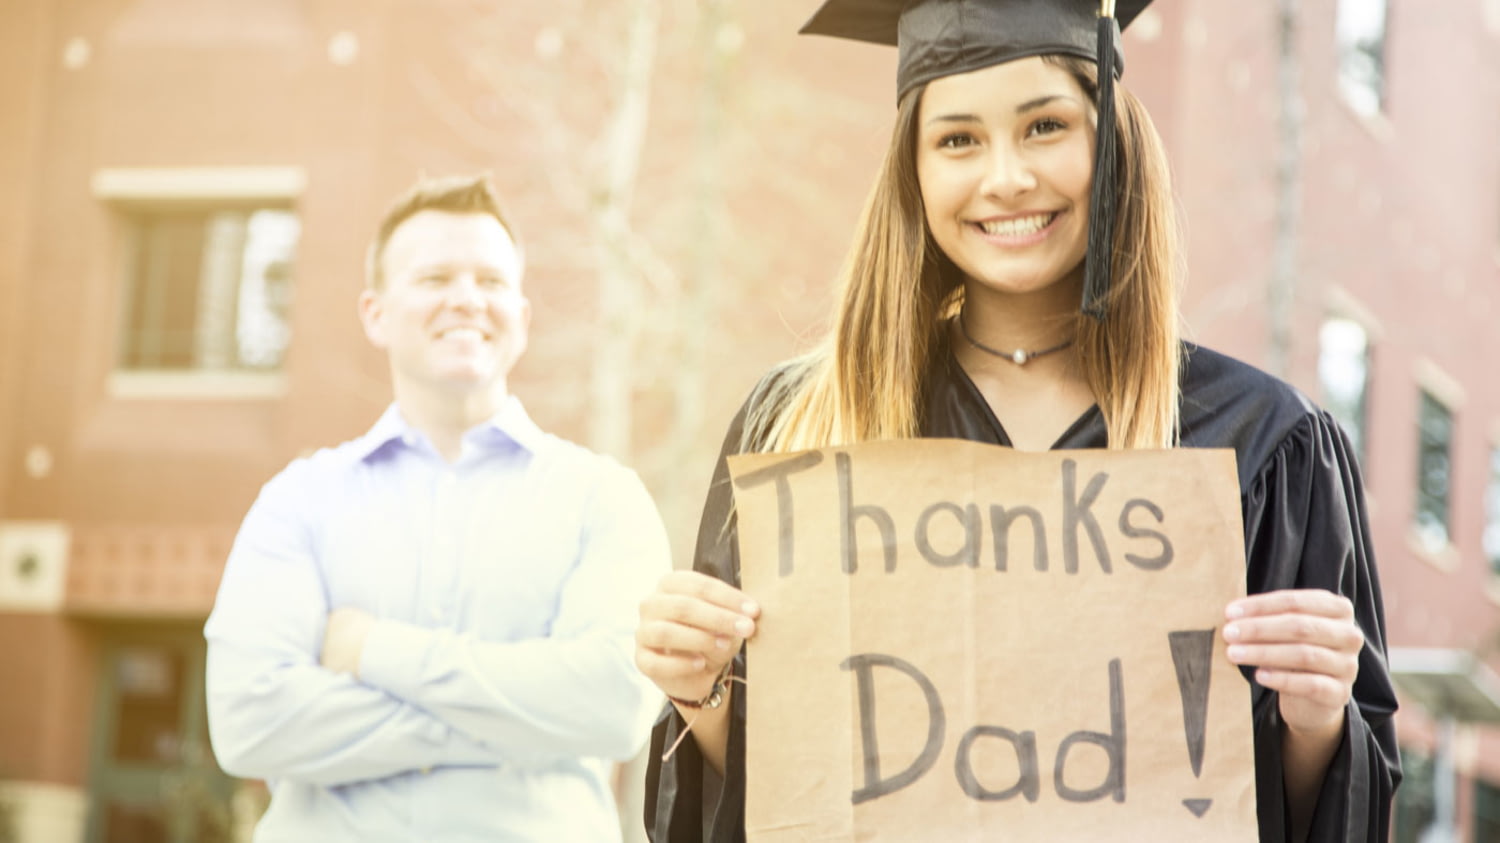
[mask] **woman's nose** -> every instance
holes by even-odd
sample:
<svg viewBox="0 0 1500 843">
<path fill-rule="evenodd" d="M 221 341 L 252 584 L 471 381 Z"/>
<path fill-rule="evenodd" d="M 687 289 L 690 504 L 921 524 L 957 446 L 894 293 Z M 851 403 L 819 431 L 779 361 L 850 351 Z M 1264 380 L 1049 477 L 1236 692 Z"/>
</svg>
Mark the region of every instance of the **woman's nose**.
<svg viewBox="0 0 1500 843">
<path fill-rule="evenodd" d="M 988 152 L 986 170 L 981 188 L 983 194 L 1003 200 L 1009 200 L 1021 195 L 1036 187 L 1035 174 L 1026 158 L 1016 150 L 997 145 Z"/>
</svg>

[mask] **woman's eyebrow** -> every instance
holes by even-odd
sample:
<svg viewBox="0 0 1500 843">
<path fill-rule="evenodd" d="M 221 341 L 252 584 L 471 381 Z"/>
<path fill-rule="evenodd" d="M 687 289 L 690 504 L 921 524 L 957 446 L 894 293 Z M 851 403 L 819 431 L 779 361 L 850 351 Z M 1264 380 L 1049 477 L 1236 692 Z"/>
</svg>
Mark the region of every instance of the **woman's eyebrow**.
<svg viewBox="0 0 1500 843">
<path fill-rule="evenodd" d="M 1055 101 L 1074 101 L 1071 97 L 1060 94 L 1050 94 L 1034 98 L 1018 105 L 1014 112 L 1019 115 L 1043 107 Z M 972 113 L 952 113 L 933 116 L 927 121 L 927 125 L 938 123 L 957 123 L 980 122 L 979 116 Z"/>
<path fill-rule="evenodd" d="M 1024 102 L 1017 106 L 1016 113 L 1021 114 L 1044 106 L 1055 101 L 1062 100 L 1069 100 L 1072 98 L 1059 94 L 1051 94 L 1038 97 Z"/>
<path fill-rule="evenodd" d="M 938 123 L 962 123 L 979 122 L 979 118 L 976 114 L 968 113 L 953 113 L 933 116 L 927 121 L 927 125 Z"/>
</svg>

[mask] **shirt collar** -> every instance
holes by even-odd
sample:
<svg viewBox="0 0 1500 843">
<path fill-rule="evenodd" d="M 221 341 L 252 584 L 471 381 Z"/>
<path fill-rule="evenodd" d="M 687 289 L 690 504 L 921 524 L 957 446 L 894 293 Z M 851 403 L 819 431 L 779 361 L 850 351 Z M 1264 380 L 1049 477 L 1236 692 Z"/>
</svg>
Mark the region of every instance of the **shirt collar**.
<svg viewBox="0 0 1500 843">
<path fill-rule="evenodd" d="M 519 399 L 512 395 L 507 397 L 499 410 L 490 418 L 465 433 L 465 440 L 487 449 L 497 448 L 513 443 L 532 453 L 538 452 L 547 436 L 529 417 Z M 402 414 L 398 404 L 393 402 L 386 409 L 371 429 L 356 441 L 355 455 L 361 460 L 367 460 L 386 447 L 398 442 L 413 448 L 422 436 L 420 431 L 409 424 Z"/>
<path fill-rule="evenodd" d="M 511 394 L 506 399 L 499 411 L 488 420 L 470 431 L 466 436 L 481 444 L 496 445 L 509 441 L 516 444 L 534 454 L 542 447 L 546 435 L 530 418 L 518 398 Z"/>
<path fill-rule="evenodd" d="M 400 413 L 398 405 L 393 402 L 386 409 L 369 431 L 355 441 L 354 454 L 360 460 L 367 460 L 386 446 L 407 437 L 411 430 Z"/>
</svg>

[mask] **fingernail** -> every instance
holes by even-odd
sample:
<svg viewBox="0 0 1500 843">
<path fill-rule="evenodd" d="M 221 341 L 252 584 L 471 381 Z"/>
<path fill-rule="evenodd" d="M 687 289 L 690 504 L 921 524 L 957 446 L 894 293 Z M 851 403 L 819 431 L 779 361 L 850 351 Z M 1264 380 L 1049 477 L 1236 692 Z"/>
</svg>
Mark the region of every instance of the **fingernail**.
<svg viewBox="0 0 1500 843">
<path fill-rule="evenodd" d="M 1237 603 L 1229 605 L 1226 609 L 1226 616 L 1230 618 L 1241 618 L 1244 614 L 1244 610 L 1242 606 Z"/>
<path fill-rule="evenodd" d="M 742 612 L 747 615 L 754 616 L 758 614 L 760 610 L 758 604 L 753 601 L 745 601 L 742 605 Z"/>
<path fill-rule="evenodd" d="M 742 618 L 735 623 L 735 629 L 742 637 L 750 635 L 754 628 L 752 620 Z"/>
<path fill-rule="evenodd" d="M 1245 654 L 1245 648 L 1241 646 L 1231 646 L 1227 648 L 1227 656 L 1233 661 L 1239 661 Z"/>
<path fill-rule="evenodd" d="M 1225 626 L 1223 634 L 1226 640 L 1237 640 L 1240 636 L 1241 632 L 1238 626 L 1234 624 L 1230 624 Z"/>
<path fill-rule="evenodd" d="M 715 647 L 721 650 L 725 650 L 729 648 L 729 639 L 722 637 L 717 637 L 715 640 Z"/>
<path fill-rule="evenodd" d="M 706 665 L 706 659 L 701 656 L 699 656 L 694 659 L 694 670 L 702 670 Z"/>
</svg>

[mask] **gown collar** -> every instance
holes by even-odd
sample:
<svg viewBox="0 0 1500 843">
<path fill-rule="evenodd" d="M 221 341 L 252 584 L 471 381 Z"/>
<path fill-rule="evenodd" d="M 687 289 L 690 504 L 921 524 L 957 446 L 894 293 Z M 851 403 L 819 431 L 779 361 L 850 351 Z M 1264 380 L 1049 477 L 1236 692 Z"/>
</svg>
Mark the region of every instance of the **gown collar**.
<svg viewBox="0 0 1500 843">
<path fill-rule="evenodd" d="M 959 438 L 1013 447 L 1010 437 L 977 386 L 961 366 L 945 333 L 940 346 L 935 351 L 929 372 L 921 431 L 926 437 Z M 1049 449 L 1105 448 L 1107 444 L 1107 432 L 1099 409 L 1096 403 L 1078 417 L 1058 438 Z"/>
</svg>

